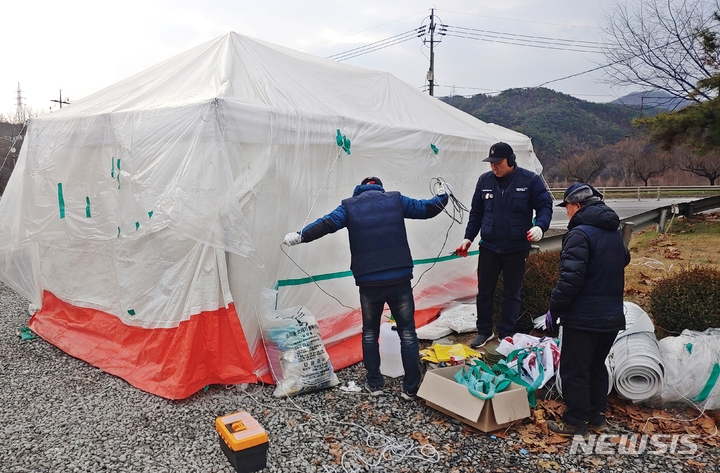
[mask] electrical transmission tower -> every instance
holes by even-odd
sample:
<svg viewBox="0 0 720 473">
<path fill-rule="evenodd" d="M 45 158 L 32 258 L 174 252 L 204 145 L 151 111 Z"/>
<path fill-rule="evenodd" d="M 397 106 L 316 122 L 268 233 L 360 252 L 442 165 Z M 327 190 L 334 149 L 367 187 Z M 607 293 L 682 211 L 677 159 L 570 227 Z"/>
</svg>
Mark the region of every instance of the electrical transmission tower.
<svg viewBox="0 0 720 473">
<path fill-rule="evenodd" d="M 16 99 L 16 106 L 15 121 L 20 124 L 25 122 L 26 116 L 26 111 L 24 106 L 22 102 L 23 96 L 22 98 L 22 93 L 19 82 L 18 85 Z"/>
</svg>

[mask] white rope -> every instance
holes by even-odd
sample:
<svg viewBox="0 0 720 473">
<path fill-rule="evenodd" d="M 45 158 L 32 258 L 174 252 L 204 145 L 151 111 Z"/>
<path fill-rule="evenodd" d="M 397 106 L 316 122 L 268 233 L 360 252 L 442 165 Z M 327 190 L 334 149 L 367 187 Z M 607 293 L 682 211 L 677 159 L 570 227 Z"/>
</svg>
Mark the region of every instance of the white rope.
<svg viewBox="0 0 720 473">
<path fill-rule="evenodd" d="M 338 153 L 323 181 L 319 190 L 304 221 L 302 228 L 306 226 L 309 218 L 316 204 L 320 194 L 326 183 L 331 172 L 335 165 L 341 157 L 341 151 L 338 151 Z"/>
</svg>

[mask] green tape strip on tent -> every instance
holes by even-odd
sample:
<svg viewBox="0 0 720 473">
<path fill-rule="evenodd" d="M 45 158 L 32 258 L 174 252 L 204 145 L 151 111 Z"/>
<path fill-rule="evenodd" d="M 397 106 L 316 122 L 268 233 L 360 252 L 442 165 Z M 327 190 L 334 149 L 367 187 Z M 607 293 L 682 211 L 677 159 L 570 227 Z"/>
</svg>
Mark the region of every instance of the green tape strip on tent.
<svg viewBox="0 0 720 473">
<path fill-rule="evenodd" d="M 152 218 L 154 212 L 153 211 L 149 211 L 148 213 L 148 217 L 149 219 Z"/>
<path fill-rule="evenodd" d="M 90 201 L 89 196 L 86 196 L 86 218 L 91 218 L 91 212 Z"/>
<path fill-rule="evenodd" d="M 435 145 L 431 143 L 430 146 L 434 154 L 437 155 L 439 151 L 439 149 Z"/>
<path fill-rule="evenodd" d="M 351 141 L 344 135 L 343 135 L 339 129 L 337 129 L 336 134 L 336 142 L 338 146 L 340 146 L 349 156 L 351 153 L 350 149 L 351 145 Z"/>
<path fill-rule="evenodd" d="M 275 287 L 276 290 L 284 286 L 296 286 L 324 280 L 337 279 L 353 276 L 351 271 L 345 271 L 341 272 L 322 274 L 304 278 L 288 279 L 279 280 Z M 416 265 L 428 264 L 461 258 L 461 256 L 453 254 L 436 258 L 430 258 L 417 260 L 413 260 L 413 264 Z M 468 256 L 478 255 L 480 251 L 476 250 L 468 253 Z"/>
<path fill-rule="evenodd" d="M 140 224 L 139 222 L 135 222 L 135 227 L 136 231 L 140 228 Z"/>
<path fill-rule="evenodd" d="M 62 187 L 62 183 L 58 183 L 57 185 L 58 189 L 58 193 L 59 213 L 60 219 L 66 218 L 65 217 L 65 205 L 63 195 Z"/>
<path fill-rule="evenodd" d="M 113 156 L 111 159 L 111 177 L 114 178 L 115 176 L 115 161 Z"/>
<path fill-rule="evenodd" d="M 118 172 L 117 175 L 118 189 L 120 189 L 120 176 L 121 160 L 119 159 L 117 159 L 117 168 Z"/>
</svg>

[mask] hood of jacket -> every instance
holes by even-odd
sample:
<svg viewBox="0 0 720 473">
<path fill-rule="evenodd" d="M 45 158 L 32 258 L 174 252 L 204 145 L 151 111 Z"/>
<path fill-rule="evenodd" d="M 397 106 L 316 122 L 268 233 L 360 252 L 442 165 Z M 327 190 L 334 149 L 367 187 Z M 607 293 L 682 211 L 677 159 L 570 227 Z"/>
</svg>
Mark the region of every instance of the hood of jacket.
<svg viewBox="0 0 720 473">
<path fill-rule="evenodd" d="M 353 197 L 355 197 L 359 195 L 364 192 L 372 190 L 380 191 L 384 193 L 385 192 L 383 187 L 379 185 L 375 184 L 361 184 L 356 186 L 353 193 Z"/>
<path fill-rule="evenodd" d="M 616 212 L 609 207 L 602 201 L 598 200 L 582 206 L 573 216 L 568 225 L 568 229 L 570 230 L 579 225 L 589 225 L 608 230 L 617 230 L 620 224 L 620 220 Z"/>
</svg>

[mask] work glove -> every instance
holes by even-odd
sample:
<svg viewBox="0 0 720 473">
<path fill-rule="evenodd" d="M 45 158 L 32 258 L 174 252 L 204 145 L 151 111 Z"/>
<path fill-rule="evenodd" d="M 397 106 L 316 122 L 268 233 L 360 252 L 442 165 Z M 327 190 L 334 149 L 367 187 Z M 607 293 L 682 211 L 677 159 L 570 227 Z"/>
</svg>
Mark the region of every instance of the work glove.
<svg viewBox="0 0 720 473">
<path fill-rule="evenodd" d="M 558 328 L 558 324 L 559 320 L 553 316 L 549 310 L 542 316 L 538 317 L 534 319 L 534 327 L 539 330 L 551 333 L 557 332 Z"/>
<path fill-rule="evenodd" d="M 300 233 L 296 232 L 292 232 L 287 234 L 284 238 L 282 243 L 288 246 L 293 246 L 298 244 L 302 242 L 302 237 Z"/>
<path fill-rule="evenodd" d="M 533 242 L 535 242 L 540 241 L 543 236 L 543 232 L 541 228 L 537 226 L 533 226 L 530 230 L 527 231 L 527 240 Z"/>
<path fill-rule="evenodd" d="M 471 241 L 467 239 L 463 239 L 460 245 L 456 248 L 455 253 L 455 254 L 460 256 L 465 257 L 468 255 L 468 250 L 472 242 Z"/>
</svg>

